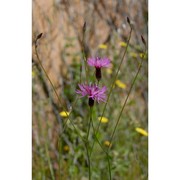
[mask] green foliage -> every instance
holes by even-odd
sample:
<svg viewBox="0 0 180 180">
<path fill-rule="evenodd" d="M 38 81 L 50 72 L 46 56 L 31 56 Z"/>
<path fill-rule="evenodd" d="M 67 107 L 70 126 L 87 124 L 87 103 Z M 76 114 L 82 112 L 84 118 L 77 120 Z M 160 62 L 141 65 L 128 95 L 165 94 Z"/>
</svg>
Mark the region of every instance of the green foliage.
<svg viewBox="0 0 180 180">
<path fill-rule="evenodd" d="M 64 179 L 87 179 L 88 175 L 88 166 L 86 152 L 84 144 L 72 125 L 68 119 L 66 130 L 59 136 L 59 126 L 63 125 L 68 118 L 61 118 L 62 124 L 57 125 L 56 118 L 52 118 L 52 122 L 49 122 L 48 115 L 47 116 L 48 110 L 43 109 L 48 105 L 48 101 L 45 97 L 38 100 L 38 107 L 36 102 L 33 108 L 37 113 L 33 115 L 35 119 L 39 119 L 39 123 L 33 122 L 33 131 L 36 131 L 37 135 L 33 141 L 33 179 L 52 179 L 52 174 L 47 162 L 51 163 L 54 173 L 55 179 L 59 179 L 60 175 Z M 114 137 L 110 151 L 112 174 L 113 179 L 121 179 L 125 180 L 138 179 L 147 179 L 148 153 L 148 139 L 135 131 L 135 127 L 141 127 L 147 130 L 147 101 L 143 97 L 142 93 L 146 93 L 147 87 L 147 60 L 143 63 L 143 68 L 138 77 L 133 91 L 126 106 Z M 117 118 L 121 109 L 135 73 L 137 71 L 139 59 L 133 59 L 130 55 L 132 48 L 129 48 L 126 60 L 126 62 L 117 78 L 126 83 L 127 88 L 123 89 L 115 85 L 112 95 L 106 109 L 104 116 L 109 119 L 108 123 L 101 124 L 99 133 L 97 135 L 98 139 L 105 149 L 107 148 L 104 142 L 109 141 L 117 120 Z M 64 106 L 67 106 L 75 101 L 77 84 L 80 80 L 80 68 L 81 62 L 76 61 L 76 59 L 82 59 L 81 53 L 69 55 L 74 60 L 70 66 L 69 64 L 68 72 L 70 79 L 64 85 L 60 96 L 65 98 Z M 71 113 L 70 118 L 73 122 L 79 133 L 82 137 L 86 136 L 88 125 L 89 109 L 86 98 L 77 99 L 77 102 Z M 92 170 L 92 179 L 108 179 L 108 170 L 106 156 L 105 154 L 96 142 L 91 156 Z M 106 57 L 108 53 L 112 60 L 113 68 L 112 74 L 108 74 L 105 68 L 102 71 L 103 78 L 99 85 L 105 84 L 109 89 L 112 83 L 112 78 L 115 74 L 120 59 L 117 53 L 117 48 L 113 46 L 113 49 L 102 50 L 101 54 Z M 95 128 L 99 125 L 98 117 L 102 115 L 103 104 L 95 104 L 94 110 L 92 115 Z M 35 86 L 39 81 L 38 76 L 33 76 L 33 100 L 35 97 L 36 91 Z M 90 67 L 89 70 L 89 78 L 91 82 L 95 82 L 94 73 L 94 69 Z M 93 130 L 91 128 L 90 137 L 90 143 L 94 140 Z M 67 43 L 64 48 L 72 47 L 75 45 Z M 32 70 L 38 74 L 37 69 L 35 68 Z M 46 148 L 48 148 L 48 153 L 46 153 Z"/>
<path fill-rule="evenodd" d="M 34 180 L 58 179 L 63 180 L 88 180 L 88 160 L 84 140 L 87 135 L 90 114 L 87 98 L 78 98 L 76 91 L 78 83 L 87 81 L 85 69 L 86 58 L 85 60 L 81 48 L 77 50 L 77 45 L 80 40 L 77 36 L 67 36 L 60 55 L 62 63 L 58 77 L 58 85 L 56 89 L 63 104 L 60 104 L 54 94 L 53 90 L 41 68 L 37 64 L 33 66 L 32 71 L 33 114 L 33 133 L 32 152 L 33 156 L 32 163 L 32 175 Z M 111 137 L 131 85 L 136 74 L 142 57 L 142 47 L 134 40 L 128 48 L 123 64 L 117 78 L 125 86 L 121 86 L 116 83 L 113 88 L 111 96 L 103 116 L 107 118 L 108 122 L 100 124 L 100 128 L 96 136 L 106 152 L 110 146 L 109 154 L 109 158 L 111 165 L 112 180 L 144 180 L 148 179 L 148 137 L 136 131 L 137 126 L 147 131 L 148 127 L 147 111 L 148 67 L 148 56 L 144 58 L 143 64 L 132 91 L 130 95 L 118 125 L 112 142 L 110 143 Z M 120 46 L 120 42 L 119 35 L 116 31 L 112 31 L 110 40 L 101 48 L 95 47 L 92 52 L 100 57 L 108 57 L 113 65 L 110 72 L 106 68 L 102 69 L 102 79 L 99 83 L 100 86 L 106 85 L 109 93 L 111 87 L 127 43 L 123 42 L 124 46 Z M 108 163 L 108 157 L 96 141 L 91 156 L 92 179 L 98 179 L 109 180 Z M 92 118 L 93 126 L 97 129 L 99 122 L 98 118 L 102 115 L 104 104 L 95 103 L 92 113 Z M 88 71 L 88 81 L 94 83 L 96 82 L 94 67 L 87 67 Z M 95 137 L 93 128 L 91 128 L 89 135 L 89 146 L 92 147 Z M 60 112 L 66 110 L 70 113 L 69 117 L 59 115 Z M 66 73 L 61 72 L 65 70 Z"/>
</svg>

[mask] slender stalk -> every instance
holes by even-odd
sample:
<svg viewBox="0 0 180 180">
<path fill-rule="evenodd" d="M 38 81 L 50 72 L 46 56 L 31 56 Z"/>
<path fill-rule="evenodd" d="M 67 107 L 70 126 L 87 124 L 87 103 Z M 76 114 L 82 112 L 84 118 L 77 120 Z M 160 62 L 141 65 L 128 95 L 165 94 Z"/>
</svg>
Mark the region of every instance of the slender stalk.
<svg viewBox="0 0 180 180">
<path fill-rule="evenodd" d="M 73 127 L 76 131 L 80 138 L 81 137 L 81 139 L 85 142 L 84 138 L 81 136 L 77 129 L 72 121 L 70 120 L 66 110 L 65 109 L 61 101 L 60 97 L 59 97 L 55 88 L 45 69 L 42 64 L 40 59 L 39 56 L 37 49 L 38 45 L 37 47 L 37 40 L 39 39 L 37 36 L 35 43 L 35 51 L 37 58 L 38 61 L 42 69 L 51 85 L 55 94 L 57 98 L 59 103 L 62 107 L 65 112 L 67 117 L 68 117 L 64 124 L 64 127 L 61 133 L 61 135 L 64 131 L 66 127 L 68 120 L 69 120 Z"/>
<path fill-rule="evenodd" d="M 97 87 L 99 85 L 99 81 L 97 81 Z"/>
<path fill-rule="evenodd" d="M 78 131 L 73 122 L 70 120 L 66 110 L 65 111 L 67 117 L 68 117 L 64 125 L 64 127 L 61 134 L 63 133 L 66 127 L 68 121 L 68 119 L 79 136 L 85 144 L 86 150 L 87 148 L 87 153 L 89 165 L 89 180 L 91 180 L 91 170 L 90 159 L 88 147 L 89 146 L 88 143 L 88 139 L 90 127 L 91 122 L 89 125 L 88 133 L 87 138 L 87 140 L 84 139 Z M 63 108 L 64 111 L 64 108 L 60 98 L 59 97 L 54 86 L 45 69 L 42 64 L 38 54 L 37 47 L 37 42 L 38 38 L 37 37 L 35 44 L 35 52 L 39 63 L 46 76 L 50 83 L 53 89 L 53 91 L 54 91 L 59 103 Z M 46 146 L 46 153 L 48 157 L 48 162 L 51 174 L 53 180 L 55 180 L 54 174 L 53 171 L 52 166 L 48 152 L 47 145 Z M 73 107 L 74 107 L 78 99 L 78 97 L 73 105 Z M 72 111 L 71 111 L 69 115 L 70 115 Z"/>
<path fill-rule="evenodd" d="M 119 123 L 120 119 L 122 115 L 122 113 L 125 107 L 130 94 L 134 85 L 138 75 L 142 66 L 143 61 L 146 54 L 146 49 L 145 52 L 140 63 L 136 74 L 134 78 L 130 88 L 127 96 L 124 103 L 119 115 L 119 116 L 114 129 L 110 140 L 110 144 L 112 144 L 112 141 L 116 130 Z M 107 152 L 108 154 L 109 152 L 109 151 L 111 147 L 112 146 L 109 146 Z M 109 163 L 110 165 L 110 162 Z"/>
<path fill-rule="evenodd" d="M 66 129 L 68 120 L 69 120 L 72 126 L 76 129 L 76 126 L 75 128 L 74 124 L 70 119 L 70 115 L 72 114 L 72 110 L 73 110 L 76 104 L 79 99 L 80 98 L 76 98 L 71 107 L 71 111 L 70 111 L 67 119 L 64 124 L 64 126 L 61 133 L 60 132 L 60 137 L 62 135 L 65 130 Z M 78 132 L 77 129 L 76 131 Z M 79 133 L 78 134 L 79 136 Z M 80 135 L 80 137 L 81 137 L 81 136 Z"/>
<path fill-rule="evenodd" d="M 80 83 L 81 85 L 82 77 L 82 64 L 80 67 Z"/>
<path fill-rule="evenodd" d="M 54 86 L 45 69 L 42 64 L 38 54 L 37 47 L 37 43 L 38 37 L 35 42 L 35 52 L 39 63 L 42 69 L 50 83 L 57 98 L 59 103 L 63 108 L 64 111 L 64 108 L 60 98 L 58 95 Z M 61 133 L 61 135 L 64 131 L 66 127 L 68 121 L 68 119 L 75 130 L 78 135 L 82 140 L 85 145 L 86 148 L 86 141 L 81 135 L 78 131 L 73 122 L 70 120 L 66 110 L 65 111 L 65 112 L 68 118 L 67 119 L 65 122 L 64 127 Z M 46 147 L 46 153 L 48 158 L 48 162 L 49 166 L 52 179 L 55 180 L 54 173 L 52 167 L 51 161 L 49 155 L 47 147 L 47 144 Z M 89 175 L 91 179 L 90 159 L 88 148 L 87 149 L 88 158 L 89 164 Z M 78 99 L 78 97 L 73 105 L 73 107 L 74 107 Z M 72 111 L 71 111 L 69 115 L 70 115 Z"/>
<path fill-rule="evenodd" d="M 87 138 L 87 141 L 89 136 L 90 130 L 92 119 L 92 107 L 90 107 L 90 118 L 88 128 L 86 140 Z"/>
<path fill-rule="evenodd" d="M 90 156 L 89 152 L 90 154 L 89 149 L 89 141 L 88 141 L 90 130 L 92 119 L 92 109 L 90 106 L 90 116 L 88 128 L 87 132 L 86 143 L 85 142 L 86 146 L 88 160 L 88 164 L 89 176 L 89 180 L 91 180 L 91 165 Z"/>
<path fill-rule="evenodd" d="M 50 154 L 49 156 L 48 143 L 46 139 L 45 142 L 45 151 L 47 159 L 50 172 L 52 180 L 55 180 L 55 177 L 52 164 L 51 161 Z M 43 132 L 44 136 L 48 137 L 47 136 L 47 129 L 49 127 L 46 127 L 46 128 Z"/>
<path fill-rule="evenodd" d="M 84 49 L 84 47 L 82 52 L 84 61 L 85 68 L 86 82 L 88 85 L 88 73 L 87 60 L 85 54 Z"/>
<path fill-rule="evenodd" d="M 108 95 L 107 100 L 104 106 L 100 121 L 99 122 L 98 126 L 96 130 L 96 134 L 95 132 L 96 135 L 98 133 L 102 118 L 104 116 L 105 110 L 107 106 L 107 104 L 109 100 L 110 96 L 112 92 L 112 90 L 114 86 L 116 80 L 122 64 L 124 59 L 127 52 L 127 50 L 129 46 L 130 41 L 132 32 L 132 28 L 130 25 L 131 30 L 130 28 L 130 33 L 128 38 L 127 45 L 125 49 L 124 53 L 122 57 L 117 71 L 114 78 L 111 86 L 110 91 Z M 93 144 L 91 150 L 92 151 L 94 147 L 95 141 L 93 141 Z"/>
<path fill-rule="evenodd" d="M 112 179 L 111 176 L 111 172 L 110 161 L 108 152 L 106 152 L 106 151 L 101 144 L 98 139 L 95 133 L 95 129 L 93 124 L 93 120 L 92 119 L 92 124 L 94 136 L 96 140 L 101 148 L 105 153 L 108 161 L 108 166 L 109 176 L 110 180 Z M 91 157 L 92 152 L 92 150 L 90 155 Z"/>
<path fill-rule="evenodd" d="M 80 98 L 78 97 L 77 96 L 71 107 L 71 111 L 69 112 L 69 116 L 68 116 L 69 118 L 71 114 L 73 109 L 74 109 L 75 106 L 77 102 Z"/>
<path fill-rule="evenodd" d="M 102 145 L 98 139 L 95 133 L 95 128 L 92 120 L 92 124 L 94 136 L 96 140 L 101 148 L 105 153 L 105 154 L 109 156 L 105 149 L 104 149 Z M 90 155 L 91 157 L 92 152 L 92 150 Z"/>
<path fill-rule="evenodd" d="M 41 157 L 43 157 L 42 152 L 42 148 L 41 141 L 38 142 L 40 143 L 37 143 L 38 152 L 40 152 L 40 155 L 41 159 L 40 157 L 41 163 L 40 161 L 41 166 L 42 178 L 43 180 L 45 176 L 45 166 L 44 159 Z M 35 111 L 35 113 L 37 117 L 38 123 L 37 121 L 38 125 L 38 133 L 39 131 L 38 135 L 39 141 L 40 139 L 40 138 L 44 133 L 42 127 L 42 122 L 41 122 L 39 113 L 40 111 L 40 105 L 38 104 L 37 103 L 38 111 Z"/>
<path fill-rule="evenodd" d="M 61 165 L 62 155 L 62 142 L 60 138 L 59 137 L 58 135 L 59 140 L 58 138 L 58 150 L 59 156 L 58 157 L 59 169 L 58 167 L 59 173 L 59 178 L 63 177 L 61 176 L 62 174 L 61 170 L 63 169 L 63 165 Z"/>
<path fill-rule="evenodd" d="M 68 117 L 67 111 L 65 109 L 61 101 L 60 97 L 59 97 L 57 92 L 53 84 L 46 71 L 42 64 L 41 60 L 40 60 L 37 48 L 38 47 L 37 44 L 38 37 L 37 36 L 35 43 L 35 53 L 37 57 L 38 62 L 40 65 L 42 69 L 45 74 L 45 75 L 50 83 L 52 88 L 53 88 L 53 90 L 57 98 L 59 103 L 62 107 L 65 112 L 67 117 Z M 65 123 L 66 124 L 68 120 L 68 118 Z"/>
<path fill-rule="evenodd" d="M 144 60 L 145 54 L 146 56 L 146 50 L 145 53 L 143 55 L 142 59 L 140 63 L 136 74 L 134 78 L 130 88 L 127 96 L 124 103 L 119 115 L 118 119 L 116 123 L 115 127 L 111 136 L 110 143 L 112 143 L 113 138 L 118 125 L 122 115 L 122 113 L 125 107 L 130 94 L 134 85 L 138 75 L 142 66 L 142 64 Z M 111 146 L 109 146 L 108 150 L 109 150 Z"/>
<path fill-rule="evenodd" d="M 88 163 L 88 168 L 89 180 L 91 180 L 91 166 L 89 153 L 88 146 L 87 142 L 85 145 L 87 153 Z"/>
<path fill-rule="evenodd" d="M 68 117 L 68 115 L 66 111 L 65 108 L 64 108 L 60 98 L 58 95 L 56 90 L 53 84 L 46 71 L 42 64 L 38 54 L 37 48 L 37 44 L 35 47 L 35 51 L 37 58 L 38 61 L 41 67 L 47 78 L 50 83 L 57 98 L 59 103 L 63 108 L 63 109 L 65 112 Z"/>
<path fill-rule="evenodd" d="M 85 67 L 86 82 L 87 84 L 88 82 L 88 76 L 89 78 L 88 72 L 87 61 L 87 57 L 85 53 L 85 39 L 86 25 L 86 21 L 83 26 L 83 30 L 82 43 L 82 53 Z"/>
<path fill-rule="evenodd" d="M 50 172 L 52 179 L 53 180 L 55 180 L 55 178 L 52 165 L 51 161 L 48 150 L 47 143 L 46 141 L 45 145 L 46 155 L 48 160 L 48 164 L 49 166 Z"/>
</svg>

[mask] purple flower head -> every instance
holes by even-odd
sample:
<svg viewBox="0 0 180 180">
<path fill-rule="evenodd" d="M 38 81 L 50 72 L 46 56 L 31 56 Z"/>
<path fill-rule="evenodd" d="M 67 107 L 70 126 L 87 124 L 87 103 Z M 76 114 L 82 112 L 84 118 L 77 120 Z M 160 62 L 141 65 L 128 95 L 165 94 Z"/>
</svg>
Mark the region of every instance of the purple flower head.
<svg viewBox="0 0 180 180">
<path fill-rule="evenodd" d="M 105 102 L 106 100 L 106 95 L 105 93 L 107 89 L 105 86 L 101 88 L 100 88 L 96 85 L 90 84 L 92 85 L 79 84 L 78 87 L 79 85 L 79 90 L 76 90 L 76 93 L 81 95 L 82 97 L 87 96 L 88 96 L 89 100 L 89 106 L 93 106 L 94 105 L 94 101 L 97 101 L 99 103 L 100 101 Z"/>
<path fill-rule="evenodd" d="M 102 75 L 101 74 L 101 68 L 104 67 L 109 67 L 110 65 L 110 60 L 107 58 L 101 58 L 97 57 L 95 58 L 89 58 L 88 61 L 87 60 L 89 66 L 92 66 L 96 68 L 96 77 L 98 81 L 100 80 Z"/>
<path fill-rule="evenodd" d="M 89 58 L 88 61 L 87 60 L 89 66 L 92 66 L 96 68 L 109 67 L 110 65 L 110 60 L 107 58 L 101 58 L 98 57 L 94 58 Z"/>
</svg>

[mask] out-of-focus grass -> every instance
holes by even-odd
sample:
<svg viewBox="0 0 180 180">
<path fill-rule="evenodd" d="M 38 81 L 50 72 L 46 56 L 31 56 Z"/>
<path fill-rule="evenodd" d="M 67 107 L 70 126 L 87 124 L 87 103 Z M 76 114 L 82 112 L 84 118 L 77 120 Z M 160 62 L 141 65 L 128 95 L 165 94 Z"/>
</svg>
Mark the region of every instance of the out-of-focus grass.
<svg viewBox="0 0 180 180">
<path fill-rule="evenodd" d="M 118 81 L 115 85 L 104 115 L 109 121 L 105 123 L 101 123 L 100 130 L 98 134 L 98 138 L 105 148 L 111 147 L 110 153 L 113 179 L 134 180 L 147 179 L 148 173 L 148 137 L 136 131 L 137 127 L 147 131 L 148 127 L 147 98 L 148 84 L 148 61 L 146 57 L 124 111 L 113 140 L 112 144 L 108 143 L 116 123 L 118 116 L 138 67 L 140 60 L 143 46 L 140 37 L 141 33 L 147 39 L 146 27 L 147 23 L 147 4 L 143 1 L 135 1 L 131 2 L 122 1 L 116 9 L 118 0 L 112 4 L 105 1 L 98 1 L 95 5 L 91 2 L 85 1 L 52 1 L 48 0 L 47 6 L 41 9 L 43 2 L 33 0 L 33 39 L 38 33 L 42 32 L 45 34 L 39 44 L 38 50 L 43 64 L 53 82 L 66 110 L 70 111 L 73 104 L 77 97 L 75 91 L 80 80 L 80 68 L 82 65 L 82 81 L 85 80 L 83 57 L 81 51 L 82 26 L 85 19 L 87 23 L 86 32 L 86 42 L 88 57 L 97 55 L 110 58 L 112 62 L 112 68 L 102 70 L 102 80 L 99 85 L 106 85 L 109 89 L 119 64 L 125 45 L 129 31 L 126 21 L 126 15 L 130 16 L 134 24 L 134 29 L 125 60 L 118 75 Z M 88 166 L 86 154 L 86 150 L 81 139 L 78 135 L 69 121 L 67 123 L 67 127 L 61 136 L 59 135 L 67 118 L 62 112 L 63 108 L 58 106 L 58 102 L 48 81 L 38 64 L 33 51 L 32 84 L 33 119 L 32 123 L 33 131 L 33 138 L 32 155 L 33 153 L 32 167 L 33 179 L 42 179 L 83 180 L 88 179 Z M 72 111 L 70 118 L 82 136 L 86 135 L 88 124 L 88 116 L 89 112 L 86 98 L 78 99 Z M 92 168 L 92 179 L 108 179 L 108 170 L 106 156 L 96 142 L 91 158 Z M 95 104 L 93 115 L 93 123 L 96 128 L 99 122 L 98 117 L 101 116 L 104 104 Z M 94 82 L 94 69 L 88 66 L 89 72 L 89 79 Z M 90 136 L 91 143 L 95 137 Z"/>
</svg>

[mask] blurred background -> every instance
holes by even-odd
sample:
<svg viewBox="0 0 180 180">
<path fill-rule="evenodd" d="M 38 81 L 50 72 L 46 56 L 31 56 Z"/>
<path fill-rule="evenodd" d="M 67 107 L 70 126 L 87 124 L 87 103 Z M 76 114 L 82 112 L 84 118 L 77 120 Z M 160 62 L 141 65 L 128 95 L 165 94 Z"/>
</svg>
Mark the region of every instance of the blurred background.
<svg viewBox="0 0 180 180">
<path fill-rule="evenodd" d="M 148 139 L 147 135 L 148 127 L 148 59 L 146 55 L 140 72 L 126 106 L 111 145 L 109 141 L 117 120 L 118 116 L 138 68 L 144 48 L 141 39 L 141 34 L 148 42 L 148 2 L 144 0 L 47 0 L 33 0 L 32 3 L 33 10 L 32 15 L 32 65 L 32 130 L 32 167 L 33 179 L 88 180 L 88 169 L 86 151 L 80 138 L 69 121 L 63 134 L 60 136 L 62 129 L 67 118 L 63 108 L 59 103 L 47 78 L 39 65 L 35 52 L 34 42 L 38 33 L 44 33 L 38 44 L 38 50 L 40 59 L 56 90 L 65 108 L 68 112 L 72 110 L 70 118 L 82 136 L 87 132 L 88 114 L 87 98 L 77 99 L 75 91 L 80 80 L 84 81 L 84 70 L 82 70 L 82 79 L 80 68 L 84 69 L 82 49 L 85 45 L 85 53 L 86 57 L 95 57 L 93 56 L 107 57 L 111 60 L 112 64 L 111 68 L 102 70 L 103 78 L 99 85 L 106 85 L 109 89 L 118 67 L 122 56 L 127 44 L 127 39 L 129 35 L 130 29 L 126 19 L 128 16 L 132 23 L 133 29 L 129 47 L 116 82 L 109 102 L 104 115 L 108 119 L 101 123 L 100 130 L 98 134 L 98 138 L 105 148 L 112 145 L 110 153 L 111 157 L 112 174 L 113 180 L 143 180 L 148 178 Z M 96 142 L 92 156 L 92 179 L 108 179 L 107 163 L 105 154 Z M 101 116 L 104 104 L 96 104 L 93 114 L 93 123 L 96 128 L 99 122 L 97 117 Z M 89 79 L 93 82 L 94 69 L 89 67 Z M 86 30 L 83 40 L 83 26 L 86 21 Z M 76 102 L 75 106 L 73 107 L 74 102 Z M 91 139 L 93 142 L 93 135 Z"/>
</svg>

